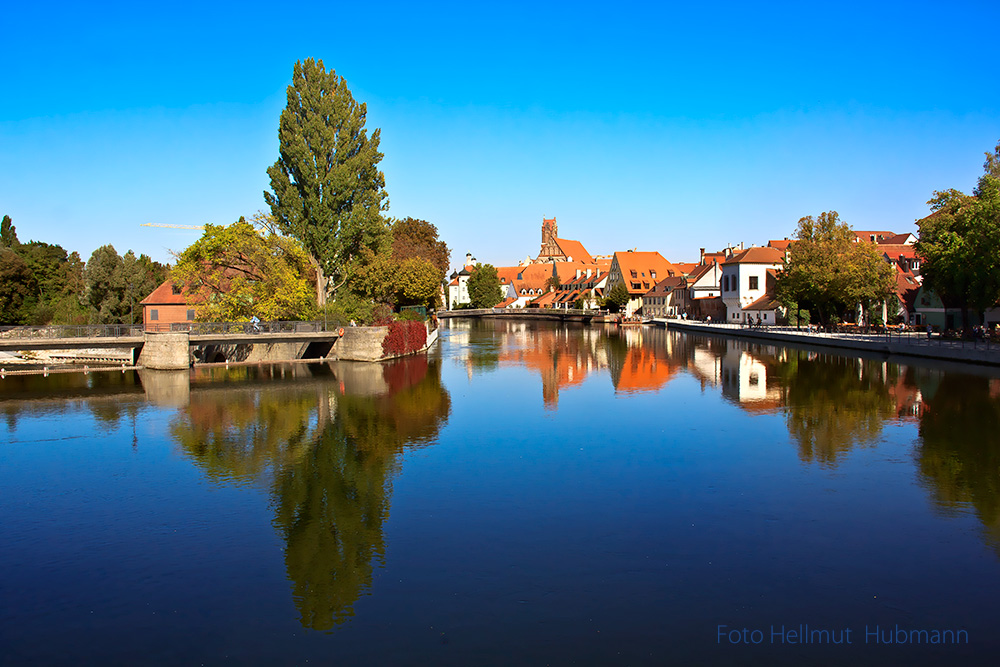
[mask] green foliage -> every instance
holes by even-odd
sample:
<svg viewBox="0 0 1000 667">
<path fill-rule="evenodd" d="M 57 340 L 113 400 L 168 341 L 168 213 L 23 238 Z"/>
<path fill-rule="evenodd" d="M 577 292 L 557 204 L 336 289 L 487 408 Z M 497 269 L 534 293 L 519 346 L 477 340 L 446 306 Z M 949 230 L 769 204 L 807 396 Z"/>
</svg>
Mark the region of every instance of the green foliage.
<svg viewBox="0 0 1000 667">
<path fill-rule="evenodd" d="M 584 309 L 586 305 L 586 300 L 584 296 L 580 296 L 574 303 L 574 308 L 580 310 Z"/>
<path fill-rule="evenodd" d="M 421 322 L 426 319 L 424 315 L 422 315 L 420 311 L 412 309 L 406 309 L 400 311 L 396 317 L 398 320 L 405 321 L 417 321 Z"/>
<path fill-rule="evenodd" d="M 490 308 L 501 302 L 503 297 L 496 268 L 489 264 L 480 264 L 473 269 L 467 283 L 468 292 L 472 308 Z"/>
<path fill-rule="evenodd" d="M 808 310 L 803 308 L 801 310 L 796 302 L 791 302 L 786 306 L 788 311 L 787 318 L 790 326 L 801 326 L 810 324 L 810 314 Z"/>
<path fill-rule="evenodd" d="M 969 307 L 981 312 L 997 304 L 1000 299 L 1000 254 L 996 251 L 1000 238 L 1000 142 L 993 153 L 988 153 L 983 173 L 971 197 L 955 189 L 935 193 L 929 203 L 934 213 L 918 222 L 921 236 L 916 247 L 924 261 L 922 271 L 925 286 L 935 291 L 948 306 L 961 308 L 964 316 Z M 970 318 L 964 317 L 967 325 Z"/>
<path fill-rule="evenodd" d="M 105 245 L 95 250 L 83 270 L 84 302 L 89 308 L 90 318 L 95 323 L 138 323 L 142 321 L 141 301 L 167 278 L 168 268 L 143 254 L 137 257 L 131 249 L 121 258 L 112 245 Z M 80 258 L 74 252 L 57 273 L 57 281 L 74 280 Z M 52 301 L 53 315 L 61 312 L 73 317 L 71 304 L 66 298 L 71 291 Z"/>
<path fill-rule="evenodd" d="M 279 159 L 267 170 L 272 192 L 263 193 L 279 230 L 301 242 L 316 270 L 316 287 L 318 303 L 323 304 L 329 291 L 336 293 L 359 267 L 365 248 L 377 253 L 389 242 L 389 231 L 381 213 L 387 206 L 384 177 L 377 167 L 383 155 L 378 151 L 380 132 L 377 128 L 368 138 L 365 128 L 366 105 L 355 102 L 345 80 L 332 70 L 326 72 L 322 60 L 308 59 L 294 63 L 292 84 L 287 88 L 287 104 L 279 123 Z"/>
<path fill-rule="evenodd" d="M 627 288 L 624 283 L 619 282 L 612 288 L 603 300 L 603 306 L 611 312 L 618 312 L 628 303 L 630 296 Z"/>
<path fill-rule="evenodd" d="M 0 248 L 0 324 L 7 325 L 15 325 L 27 323 L 37 300 L 38 290 L 38 285 L 27 263 L 14 251 L 4 248 Z"/>
<path fill-rule="evenodd" d="M 346 327 L 352 320 L 359 325 L 368 324 L 373 321 L 375 304 L 364 298 L 347 291 L 342 291 L 335 301 L 328 301 L 322 309 L 320 317 L 329 322 L 334 322 Z"/>
<path fill-rule="evenodd" d="M 4 215 L 0 224 L 0 248 L 13 249 L 20 245 L 16 234 L 16 230 L 9 215 Z"/>
<path fill-rule="evenodd" d="M 397 305 L 416 305 L 431 308 L 435 306 L 439 299 L 439 289 L 441 282 L 441 275 L 437 267 L 428 260 L 421 258 L 410 258 L 404 260 L 399 264 L 395 277 L 395 296 Z"/>
<path fill-rule="evenodd" d="M 346 284 L 346 288 L 338 292 L 337 299 L 352 295 L 363 298 L 372 303 L 386 303 L 395 301 L 397 264 L 387 248 L 377 251 L 370 248 L 363 248 L 360 254 L 360 259 Z"/>
<path fill-rule="evenodd" d="M 416 258 L 427 260 L 438 270 L 437 280 L 439 283 L 443 281 L 450 263 L 450 252 L 446 243 L 439 240 L 437 227 L 426 221 L 408 217 L 392 222 L 391 229 L 393 238 L 392 249 L 393 258 L 398 261 Z"/>
<path fill-rule="evenodd" d="M 172 275 L 175 281 L 184 283 L 188 303 L 197 306 L 197 318 L 202 321 L 245 321 L 255 316 L 263 320 L 295 320 L 311 318 L 315 314 L 316 306 L 310 286 L 311 271 L 307 255 L 295 240 L 272 233 L 263 236 L 242 218 L 228 227 L 208 225 L 203 236 L 181 254 Z"/>
<path fill-rule="evenodd" d="M 830 323 L 836 314 L 860 304 L 869 307 L 886 299 L 892 294 L 895 284 L 894 268 L 883 260 L 875 245 L 867 242 L 855 242 L 855 236 L 848 225 L 840 221 L 836 211 L 822 213 L 817 219 L 807 216 L 799 220 L 797 238 L 785 268 L 779 275 L 776 287 L 776 296 L 787 308 L 793 305 L 813 308 L 822 323 Z"/>
<path fill-rule="evenodd" d="M 122 260 L 113 246 L 109 244 L 100 247 L 95 250 L 88 261 L 85 270 L 86 291 L 85 300 L 92 314 L 92 320 L 100 324 L 121 322 L 128 314 L 128 304 L 125 294 L 124 268 Z"/>
</svg>

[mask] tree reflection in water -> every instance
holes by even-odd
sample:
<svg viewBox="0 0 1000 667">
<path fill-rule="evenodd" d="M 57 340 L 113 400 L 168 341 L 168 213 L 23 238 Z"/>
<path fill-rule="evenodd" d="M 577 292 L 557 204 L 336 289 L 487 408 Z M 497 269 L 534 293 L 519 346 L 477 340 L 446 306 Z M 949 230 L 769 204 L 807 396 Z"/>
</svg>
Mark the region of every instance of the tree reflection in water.
<svg viewBox="0 0 1000 667">
<path fill-rule="evenodd" d="M 885 421 L 897 418 L 896 403 L 891 395 L 882 364 L 874 361 L 831 356 L 813 360 L 803 359 L 800 353 L 792 356 L 791 368 L 785 374 L 786 423 L 792 440 L 797 444 L 802 460 L 833 466 L 855 446 L 870 446 L 878 441 Z"/>
<path fill-rule="evenodd" d="M 261 387 L 192 390 L 191 401 L 172 426 L 173 437 L 211 479 L 241 483 L 264 483 L 273 496 L 275 526 L 286 542 L 285 561 L 303 626 L 326 632 L 353 615 L 353 605 L 371 586 L 374 566 L 384 560 L 383 521 L 388 517 L 392 477 L 398 470 L 403 449 L 432 443 L 450 413 L 450 399 L 441 382 L 439 362 L 420 356 L 383 364 L 336 363 L 311 369 L 320 379 L 291 383 L 268 382 Z"/>
<path fill-rule="evenodd" d="M 935 503 L 941 508 L 950 511 L 965 505 L 971 505 L 985 528 L 986 540 L 1000 554 L 1000 437 L 1000 380 L 952 374 L 943 375 L 921 417 L 919 430 L 921 438 L 917 459 L 921 476 L 929 483 Z"/>
</svg>

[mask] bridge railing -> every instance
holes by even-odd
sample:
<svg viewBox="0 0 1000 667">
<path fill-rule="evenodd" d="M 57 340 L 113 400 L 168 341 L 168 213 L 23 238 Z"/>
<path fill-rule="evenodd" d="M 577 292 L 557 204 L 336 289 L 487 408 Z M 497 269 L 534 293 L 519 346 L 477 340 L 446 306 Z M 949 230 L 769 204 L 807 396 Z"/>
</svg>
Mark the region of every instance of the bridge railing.
<svg viewBox="0 0 1000 667">
<path fill-rule="evenodd" d="M 25 339 L 26 340 L 72 338 L 116 338 L 143 335 L 143 327 L 140 323 L 135 325 L 123 324 L 108 324 L 104 325 L 55 325 L 33 326 L 10 326 L 0 327 L 0 339 L 17 340 Z"/>
<path fill-rule="evenodd" d="M 164 324 L 147 324 L 144 330 L 154 332 L 188 332 L 192 335 L 237 335 L 256 334 L 334 332 L 345 326 L 338 321 L 329 320 L 327 321 L 260 321 L 255 323 L 246 321 L 238 322 L 191 322 Z"/>
<path fill-rule="evenodd" d="M 345 325 L 337 321 L 276 321 L 252 323 L 248 322 L 202 322 L 133 324 L 17 326 L 0 327 L 0 339 L 11 340 L 42 340 L 72 338 L 107 338 L 142 337 L 145 332 L 189 332 L 193 335 L 236 334 L 244 335 L 250 334 L 298 333 L 321 332 L 335 332 Z"/>
</svg>

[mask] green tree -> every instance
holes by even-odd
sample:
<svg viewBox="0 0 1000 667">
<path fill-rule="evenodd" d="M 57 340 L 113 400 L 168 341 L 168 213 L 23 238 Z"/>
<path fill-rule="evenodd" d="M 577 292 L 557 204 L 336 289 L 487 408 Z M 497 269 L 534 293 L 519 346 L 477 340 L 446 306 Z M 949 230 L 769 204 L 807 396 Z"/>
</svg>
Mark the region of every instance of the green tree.
<svg viewBox="0 0 1000 667">
<path fill-rule="evenodd" d="M 499 278 L 495 267 L 489 264 L 480 264 L 473 268 L 467 283 L 467 287 L 472 308 L 491 308 L 502 301 L 503 296 L 500 286 Z"/>
<path fill-rule="evenodd" d="M 394 281 L 396 290 L 396 304 L 400 306 L 409 305 L 424 306 L 430 308 L 437 304 L 441 279 L 441 275 L 438 268 L 428 260 L 414 257 L 402 261 L 396 272 Z"/>
<path fill-rule="evenodd" d="M 124 287 L 123 294 L 123 311 L 127 306 L 129 314 L 129 321 L 134 324 L 142 321 L 142 309 L 138 303 L 154 291 L 161 284 L 166 280 L 169 274 L 169 267 L 154 261 L 144 253 L 136 257 L 134 251 L 130 250 L 122 257 L 122 266 Z"/>
<path fill-rule="evenodd" d="M 37 299 L 38 289 L 37 282 L 27 263 L 14 251 L 4 248 L 0 248 L 0 324 L 9 325 L 23 324 L 28 321 Z"/>
<path fill-rule="evenodd" d="M 408 217 L 393 222 L 391 227 L 393 239 L 392 248 L 393 257 L 398 261 L 414 258 L 427 260 L 439 271 L 439 282 L 443 281 L 450 263 L 450 252 L 446 243 L 439 240 L 437 228 L 432 224 L 423 220 Z"/>
<path fill-rule="evenodd" d="M 1000 240 L 1000 142 L 993 153 L 986 153 L 984 172 L 971 196 L 954 189 L 935 193 L 929 203 L 933 211 L 931 215 L 919 221 L 920 237 L 916 247 L 924 261 L 922 271 L 925 286 L 935 291 L 947 306 L 961 308 L 965 328 L 970 327 L 969 309 L 981 312 L 997 304 L 1000 299 L 1000 256 L 997 252 L 997 245 Z"/>
<path fill-rule="evenodd" d="M 604 299 L 603 304 L 605 308 L 612 312 L 618 312 L 627 304 L 630 298 L 629 292 L 624 283 L 619 282 L 612 288 Z"/>
<path fill-rule="evenodd" d="M 365 129 L 366 105 L 355 102 L 344 78 L 324 68 L 322 60 L 309 59 L 294 63 L 292 84 L 287 88 L 287 103 L 279 122 L 279 159 L 268 170 L 272 192 L 263 193 L 279 230 L 301 242 L 315 268 L 317 301 L 322 307 L 329 292 L 336 293 L 359 267 L 364 249 L 380 250 L 389 240 L 389 231 L 381 213 L 388 208 L 384 177 L 377 167 L 383 155 L 378 151 L 380 130 L 374 130 L 369 139 Z"/>
<path fill-rule="evenodd" d="M 312 276 L 308 256 L 295 240 L 275 234 L 262 235 L 242 218 L 228 227 L 207 225 L 203 237 L 182 252 L 171 275 L 173 279 L 185 285 L 188 303 L 198 306 L 198 319 L 204 321 L 245 321 L 255 316 L 265 320 L 297 320 L 311 317 L 316 309 L 310 284 Z"/>
<path fill-rule="evenodd" d="M 825 326 L 832 316 L 861 304 L 868 308 L 887 299 L 894 289 L 895 279 L 893 268 L 881 258 L 875 245 L 867 242 L 856 242 L 856 237 L 846 223 L 841 222 L 836 211 L 822 213 L 815 219 L 811 216 L 802 217 L 798 222 L 797 239 L 783 271 L 779 275 L 776 287 L 777 298 L 787 307 L 808 307 L 816 313 L 820 322 Z"/>
<path fill-rule="evenodd" d="M 90 308 L 92 321 L 103 324 L 123 322 L 128 316 L 128 306 L 125 298 L 126 286 L 123 262 L 113 245 L 108 244 L 97 248 L 92 254 L 84 270 L 86 287 L 85 302 Z"/>
<path fill-rule="evenodd" d="M 16 230 L 9 215 L 4 215 L 0 224 L 0 248 L 13 249 L 20 245 L 16 234 Z"/>
<path fill-rule="evenodd" d="M 372 305 L 391 303 L 395 301 L 397 264 L 389 250 L 376 251 L 365 247 L 361 252 L 361 260 L 358 266 L 346 283 L 346 290 L 352 294 L 367 299 Z M 340 298 L 345 298 L 342 292 Z"/>
</svg>

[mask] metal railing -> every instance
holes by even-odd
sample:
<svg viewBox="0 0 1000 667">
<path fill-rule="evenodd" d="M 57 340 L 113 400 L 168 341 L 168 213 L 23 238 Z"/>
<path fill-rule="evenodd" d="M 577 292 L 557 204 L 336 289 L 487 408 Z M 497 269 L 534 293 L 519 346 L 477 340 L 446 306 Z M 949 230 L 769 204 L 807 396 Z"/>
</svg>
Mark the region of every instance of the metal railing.
<svg viewBox="0 0 1000 667">
<path fill-rule="evenodd" d="M 57 325 L 35 326 L 0 327 L 0 339 L 19 340 L 25 339 L 29 340 L 69 338 L 116 338 L 143 335 L 143 327 L 140 323 L 135 325 L 121 324 L 109 324 L 107 325 Z"/>
<path fill-rule="evenodd" d="M 238 334 L 242 335 L 253 334 L 336 332 L 346 324 L 333 320 L 323 321 L 218 322 L 192 322 L 165 324 L 150 323 L 146 324 L 67 325 L 0 327 L 0 339 L 11 340 L 39 340 L 69 338 L 107 338 L 142 337 L 145 332 L 189 332 L 193 335 Z"/>
<path fill-rule="evenodd" d="M 310 333 L 335 332 L 346 325 L 336 320 L 326 321 L 293 321 L 191 322 L 158 325 L 151 323 L 146 325 L 145 331 L 154 332 L 188 332 L 192 335 L 260 335 L 284 333 Z"/>
</svg>

